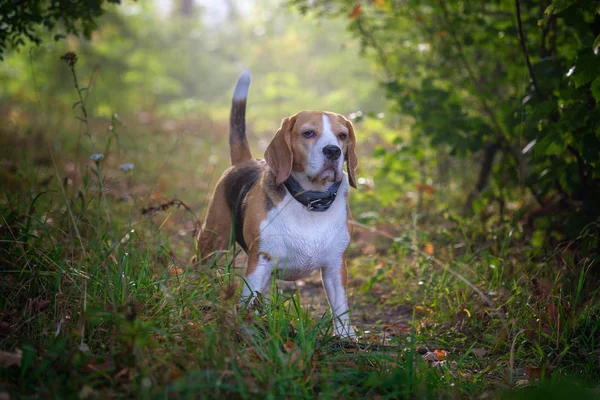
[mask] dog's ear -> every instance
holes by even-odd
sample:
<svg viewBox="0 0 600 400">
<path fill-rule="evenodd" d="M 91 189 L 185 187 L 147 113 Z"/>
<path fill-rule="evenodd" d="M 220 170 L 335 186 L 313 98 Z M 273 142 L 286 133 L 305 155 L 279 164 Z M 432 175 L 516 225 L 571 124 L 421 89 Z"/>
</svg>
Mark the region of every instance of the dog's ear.
<svg viewBox="0 0 600 400">
<path fill-rule="evenodd" d="M 349 179 L 349 183 L 352 187 L 356 188 L 356 180 L 355 176 L 358 165 L 358 161 L 355 149 L 356 145 L 356 139 L 352 123 L 349 120 L 342 116 L 340 116 L 346 126 L 348 130 L 348 136 L 346 153 L 344 156 L 347 163 L 347 170 Z"/>
<path fill-rule="evenodd" d="M 296 120 L 295 116 L 284 118 L 282 124 L 269 145 L 266 150 L 264 156 L 267 163 L 273 172 L 276 178 L 276 184 L 279 185 L 283 183 L 291 174 L 293 162 L 293 157 L 291 139 L 291 135 L 294 124 Z"/>
</svg>

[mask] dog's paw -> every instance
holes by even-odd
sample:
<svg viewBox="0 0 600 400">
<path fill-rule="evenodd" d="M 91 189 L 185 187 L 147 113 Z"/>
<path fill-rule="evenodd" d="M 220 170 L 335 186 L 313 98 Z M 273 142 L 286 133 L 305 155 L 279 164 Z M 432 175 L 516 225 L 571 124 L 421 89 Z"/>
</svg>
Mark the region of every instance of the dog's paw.
<svg viewBox="0 0 600 400">
<path fill-rule="evenodd" d="M 334 331 L 336 336 L 342 339 L 351 340 L 349 341 L 357 342 L 358 340 L 355 332 L 352 326 L 348 325 L 339 324 L 335 324 Z"/>
</svg>

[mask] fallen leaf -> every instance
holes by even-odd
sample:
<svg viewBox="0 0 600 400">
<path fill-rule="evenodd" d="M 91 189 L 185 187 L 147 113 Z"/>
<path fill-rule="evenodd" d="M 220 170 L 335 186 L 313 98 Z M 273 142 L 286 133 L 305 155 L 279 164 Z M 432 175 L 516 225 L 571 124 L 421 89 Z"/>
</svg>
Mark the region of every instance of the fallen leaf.
<svg viewBox="0 0 600 400">
<path fill-rule="evenodd" d="M 5 352 L 0 350 L 0 368 L 8 368 L 14 366 L 20 367 L 22 356 L 22 351 L 17 349 L 14 353 Z"/>
<path fill-rule="evenodd" d="M 426 254 L 433 255 L 434 251 L 434 247 L 432 243 L 426 243 L 423 250 Z"/>
<path fill-rule="evenodd" d="M 447 356 L 447 352 L 444 350 L 434 350 L 434 354 L 435 353 L 437 357 L 437 361 L 445 361 Z"/>
<path fill-rule="evenodd" d="M 354 19 L 358 18 L 360 15 L 362 11 L 361 6 L 360 4 L 356 4 L 353 8 L 349 15 L 349 18 Z"/>
</svg>

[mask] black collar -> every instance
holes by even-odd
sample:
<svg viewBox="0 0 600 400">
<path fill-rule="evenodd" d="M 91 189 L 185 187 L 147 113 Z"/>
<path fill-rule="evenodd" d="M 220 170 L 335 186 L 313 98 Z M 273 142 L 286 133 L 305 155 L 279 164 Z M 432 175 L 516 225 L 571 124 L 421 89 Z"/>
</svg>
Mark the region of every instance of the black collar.
<svg viewBox="0 0 600 400">
<path fill-rule="evenodd" d="M 340 186 L 342 182 L 340 181 L 334 183 L 325 191 L 308 191 L 302 188 L 302 186 L 291 175 L 284 183 L 291 195 L 299 202 L 308 208 L 309 211 L 318 211 L 322 212 L 327 210 L 335 200 Z"/>
</svg>

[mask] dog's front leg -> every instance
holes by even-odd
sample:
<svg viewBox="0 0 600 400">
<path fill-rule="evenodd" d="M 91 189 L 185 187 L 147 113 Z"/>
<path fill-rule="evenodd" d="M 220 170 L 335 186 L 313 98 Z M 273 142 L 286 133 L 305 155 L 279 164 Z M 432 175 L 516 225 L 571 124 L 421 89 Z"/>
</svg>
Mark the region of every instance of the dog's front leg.
<svg viewBox="0 0 600 400">
<path fill-rule="evenodd" d="M 345 257 L 342 257 L 340 261 L 337 265 L 332 265 L 322 268 L 321 272 L 323 284 L 330 304 L 334 325 L 334 331 L 337 336 L 356 340 L 356 336 L 354 330 L 350 324 L 348 303 L 345 288 L 347 280 L 347 275 Z"/>
<path fill-rule="evenodd" d="M 250 255 L 248 261 L 248 265 L 246 273 L 245 282 L 242 290 L 241 303 L 250 306 L 253 304 L 257 293 L 261 293 L 264 299 L 268 301 L 271 287 L 270 283 L 271 283 L 273 272 L 273 263 L 270 257 L 268 257 L 262 254 L 255 255 Z"/>
</svg>

